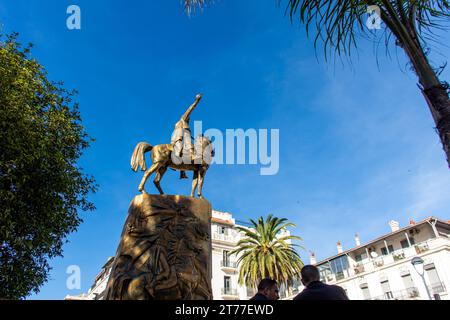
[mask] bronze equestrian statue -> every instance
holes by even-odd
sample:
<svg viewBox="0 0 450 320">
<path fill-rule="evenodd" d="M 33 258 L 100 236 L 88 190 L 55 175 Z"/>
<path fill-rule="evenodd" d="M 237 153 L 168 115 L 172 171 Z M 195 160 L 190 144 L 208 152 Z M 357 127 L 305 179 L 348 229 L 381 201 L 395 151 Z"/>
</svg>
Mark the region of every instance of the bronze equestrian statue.
<svg viewBox="0 0 450 320">
<path fill-rule="evenodd" d="M 192 112 L 201 100 L 202 96 L 198 94 L 195 101 L 187 110 L 176 124 L 171 140 L 171 144 L 163 144 L 152 146 L 146 142 L 139 142 L 135 148 L 131 160 L 131 167 L 133 171 L 137 172 L 139 168 L 145 172 L 138 189 L 141 193 L 146 193 L 144 188 L 146 181 L 150 175 L 156 172 L 154 183 L 161 195 L 164 193 L 160 185 L 161 180 L 168 168 L 181 171 L 180 178 L 186 178 L 184 171 L 193 171 L 193 179 L 191 193 L 192 198 L 198 185 L 198 196 L 203 199 L 202 190 L 204 177 L 214 155 L 214 151 L 211 140 L 208 137 L 201 135 L 195 138 L 194 146 L 191 140 L 191 133 L 189 125 L 190 116 Z M 145 153 L 151 151 L 151 157 L 152 163 L 151 167 L 147 169 L 145 158 Z"/>
</svg>

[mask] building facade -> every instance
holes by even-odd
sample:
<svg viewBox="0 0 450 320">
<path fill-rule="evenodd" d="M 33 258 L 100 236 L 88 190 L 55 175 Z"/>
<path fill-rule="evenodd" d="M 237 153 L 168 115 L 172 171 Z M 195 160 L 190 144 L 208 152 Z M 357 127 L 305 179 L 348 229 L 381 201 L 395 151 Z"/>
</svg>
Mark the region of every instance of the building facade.
<svg viewBox="0 0 450 320">
<path fill-rule="evenodd" d="M 239 270 L 236 256 L 229 254 L 237 248 L 237 244 L 243 235 L 236 228 L 237 226 L 246 227 L 250 226 L 244 222 L 236 222 L 231 213 L 224 212 L 213 210 L 211 222 L 212 258 L 212 291 L 214 300 L 246 300 L 253 296 L 256 292 L 255 288 L 249 288 L 238 284 Z M 83 294 L 78 296 L 67 296 L 66 300 L 103 300 L 112 264 L 114 257 L 110 257 L 101 270 L 87 294 Z M 280 288 L 280 298 L 289 298 L 298 293 L 298 286 L 295 288 Z M 290 234 L 288 230 L 284 230 L 279 236 L 286 236 Z"/>
<path fill-rule="evenodd" d="M 338 285 L 345 289 L 350 299 L 355 300 L 422 300 L 431 298 L 435 299 L 450 300 L 448 292 L 450 285 L 450 222 L 431 217 L 417 223 L 411 220 L 408 226 L 400 228 L 398 222 L 390 221 L 391 232 L 362 245 L 358 235 L 355 236 L 355 247 L 347 251 L 343 250 L 341 243 L 337 243 L 338 254 L 323 260 L 317 263 L 313 252 L 311 256 L 311 263 L 317 266 L 320 270 L 321 278 L 325 283 Z M 423 279 L 411 262 L 413 257 L 420 257 L 423 261 Z"/>
</svg>

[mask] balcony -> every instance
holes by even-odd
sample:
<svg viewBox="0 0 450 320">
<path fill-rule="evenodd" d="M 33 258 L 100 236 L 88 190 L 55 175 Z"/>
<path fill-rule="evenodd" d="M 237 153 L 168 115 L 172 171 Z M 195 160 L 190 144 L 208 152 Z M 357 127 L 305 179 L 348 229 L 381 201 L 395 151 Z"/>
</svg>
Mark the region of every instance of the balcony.
<svg viewBox="0 0 450 320">
<path fill-rule="evenodd" d="M 413 257 L 423 253 L 440 247 L 447 244 L 447 240 L 438 238 L 436 239 L 430 239 L 409 247 L 392 251 L 385 255 L 381 255 L 375 258 L 366 258 L 358 262 L 349 260 L 350 265 L 349 269 L 344 270 L 344 273 L 341 272 L 336 274 L 330 273 L 321 275 L 321 280 L 328 283 L 342 280 L 342 279 L 355 276 L 362 276 L 364 273 L 376 271 L 377 269 L 385 267 L 395 263 L 407 262 Z"/>
<path fill-rule="evenodd" d="M 419 254 L 420 254 L 429 250 L 429 246 L 427 242 L 422 242 L 424 243 L 420 243 L 414 246 L 415 248 L 416 253 Z"/>
<path fill-rule="evenodd" d="M 336 281 L 336 278 L 334 274 L 332 273 L 328 274 L 322 279 L 326 282 L 331 282 Z"/>
<path fill-rule="evenodd" d="M 447 291 L 446 290 L 444 283 L 440 282 L 438 283 L 434 283 L 430 285 L 427 285 L 429 291 L 431 295 L 442 293 Z"/>
<path fill-rule="evenodd" d="M 344 272 L 342 270 L 341 272 L 337 272 L 335 275 L 336 279 L 336 281 L 342 280 L 342 279 L 346 278 L 346 276 Z"/>
<path fill-rule="evenodd" d="M 236 272 L 238 266 L 236 262 L 230 261 L 222 260 L 220 264 L 222 270 L 225 271 L 232 272 Z"/>
<path fill-rule="evenodd" d="M 224 299 L 234 299 L 239 298 L 236 288 L 222 288 L 221 290 L 221 294 Z"/>
<path fill-rule="evenodd" d="M 406 258 L 405 252 L 403 250 L 400 252 L 392 253 L 392 255 L 394 262 L 402 260 Z"/>
<path fill-rule="evenodd" d="M 356 266 L 355 264 L 354 271 L 355 274 L 359 274 L 365 272 L 364 264 L 362 263 L 358 263 Z"/>
<path fill-rule="evenodd" d="M 376 268 L 383 267 L 385 263 L 384 259 L 382 258 L 384 257 L 380 257 L 373 260 L 373 266 Z"/>
<path fill-rule="evenodd" d="M 385 292 L 383 295 L 371 298 L 368 300 L 414 300 L 419 297 L 419 290 L 415 287 L 411 287 L 406 289 L 392 292 L 393 291 Z"/>
<path fill-rule="evenodd" d="M 226 242 L 231 243 L 235 243 L 239 240 L 238 237 L 232 235 L 217 233 L 218 232 L 213 232 L 212 237 L 213 240 Z"/>
<path fill-rule="evenodd" d="M 368 260 L 366 259 L 354 265 L 353 266 L 353 275 L 357 275 L 366 272 L 370 272 L 382 267 L 395 263 L 408 260 L 417 255 L 426 252 L 431 249 L 437 248 L 443 244 L 439 239 L 432 239 L 417 244 L 407 248 L 395 250 L 390 252 L 389 254 L 380 256 L 376 258 Z"/>
</svg>

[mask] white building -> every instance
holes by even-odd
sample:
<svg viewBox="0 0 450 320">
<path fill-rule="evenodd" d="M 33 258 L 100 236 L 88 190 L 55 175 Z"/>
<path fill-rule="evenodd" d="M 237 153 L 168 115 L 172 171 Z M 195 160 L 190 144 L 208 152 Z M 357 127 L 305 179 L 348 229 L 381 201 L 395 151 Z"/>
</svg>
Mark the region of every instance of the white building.
<svg viewBox="0 0 450 320">
<path fill-rule="evenodd" d="M 236 226 L 250 227 L 247 223 L 241 222 L 237 223 L 230 213 L 213 210 L 211 222 L 212 254 L 212 288 L 214 300 L 246 300 L 255 294 L 255 289 L 238 285 L 238 281 L 239 271 L 236 257 L 230 255 L 230 252 L 237 248 L 237 243 L 241 238 L 242 234 L 236 230 Z M 114 258 L 110 257 L 101 270 L 87 294 L 83 294 L 78 296 L 66 296 L 66 300 L 103 300 L 106 287 Z M 285 288 L 280 288 L 280 298 L 291 297 L 298 293 L 298 289 L 289 289 L 287 294 Z M 286 236 L 290 234 L 288 229 L 279 235 Z"/>
<path fill-rule="evenodd" d="M 355 236 L 355 247 L 349 250 L 344 251 L 340 242 L 336 243 L 338 254 L 316 263 L 314 252 L 311 256 L 311 263 L 317 266 L 321 273 L 321 280 L 329 284 L 336 284 L 345 289 L 350 299 L 356 300 L 395 299 L 403 300 L 420 299 L 428 299 L 427 288 L 432 298 L 450 300 L 448 292 L 450 285 L 450 221 L 444 221 L 431 217 L 417 223 L 410 221 L 409 225 L 400 229 L 398 222 L 392 220 L 389 224 L 392 231 L 367 243 L 361 245 L 359 235 Z M 420 257 L 424 262 L 424 276 L 426 287 L 421 277 L 411 263 L 412 257 Z"/>
<path fill-rule="evenodd" d="M 105 264 L 103 266 L 100 272 L 96 277 L 93 284 L 89 290 L 87 294 L 82 294 L 77 296 L 73 296 L 67 295 L 64 300 L 103 300 L 106 292 L 106 288 L 109 277 L 111 271 L 112 263 L 115 257 L 109 257 Z"/>
</svg>

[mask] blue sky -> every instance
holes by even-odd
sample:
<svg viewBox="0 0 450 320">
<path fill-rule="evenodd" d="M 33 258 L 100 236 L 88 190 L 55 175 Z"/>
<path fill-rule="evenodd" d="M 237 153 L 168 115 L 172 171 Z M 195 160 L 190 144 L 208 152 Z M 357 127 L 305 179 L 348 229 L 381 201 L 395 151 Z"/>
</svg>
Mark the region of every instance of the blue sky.
<svg viewBox="0 0 450 320">
<path fill-rule="evenodd" d="M 206 178 L 204 193 L 215 209 L 230 212 L 240 221 L 270 213 L 293 220 L 298 225 L 292 232 L 303 237 L 303 245 L 320 259 L 335 253 L 338 239 L 346 249 L 354 245 L 353 235 L 358 232 L 363 243 L 389 231 L 388 220 L 394 219 L 405 225 L 411 219 L 419 220 L 432 215 L 448 220 L 450 203 L 450 177 L 430 113 L 416 85 L 416 78 L 408 69 L 402 51 L 387 60 L 380 50 L 378 67 L 371 43 L 362 40 L 360 50 L 351 63 L 326 63 L 320 55 L 316 58 L 312 44 L 298 25 L 291 25 L 282 7 L 277 7 L 274 1 L 222 1 L 189 19 L 183 12 L 181 1 L 72 0 L 68 1 L 7 0 L 0 3 L 0 20 L 3 32 L 19 31 L 21 41 L 34 43 L 33 55 L 47 68 L 50 79 L 64 81 L 67 88 L 77 89 L 83 121 L 88 131 L 96 140 L 80 161 L 86 173 L 94 175 L 100 187 L 98 193 L 91 197 L 97 208 L 96 212 L 82 213 L 84 222 L 64 247 L 64 257 L 52 260 L 51 278 L 32 299 L 57 299 L 87 291 L 107 257 L 114 255 L 128 207 L 142 175 L 130 171 L 129 160 L 136 143 L 143 140 L 155 144 L 168 142 L 174 124 L 199 91 L 205 96 L 190 120 L 202 120 L 205 128 L 274 128 L 280 130 L 280 170 L 276 176 L 261 176 L 257 165 L 213 165 Z M 161 184 L 168 194 L 189 194 L 190 181 L 178 181 L 178 174 L 169 172 Z M 71 4 L 78 4 L 82 11 L 82 31 L 69 31 L 66 27 L 66 8 Z M 82 290 L 67 290 L 66 267 L 79 264 L 82 274 Z M 440 65 L 450 53 L 450 49 L 440 46 L 440 53 L 431 57 Z M 301 256 L 308 262 L 308 251 L 300 251 Z M 441 79 L 450 79 L 447 69 Z M 443 43 L 449 43 L 449 35 L 444 35 Z"/>
</svg>

